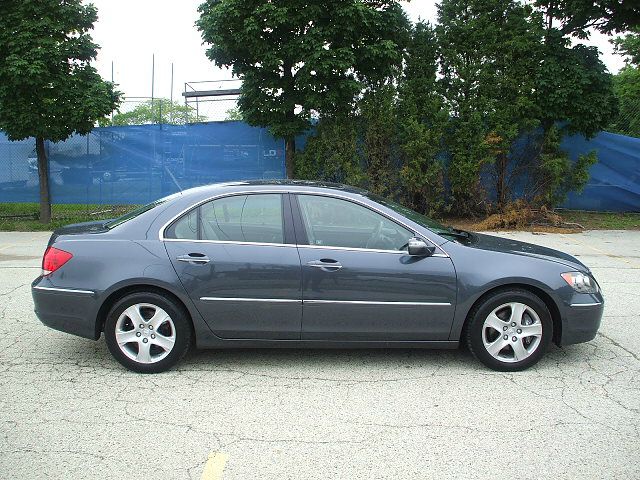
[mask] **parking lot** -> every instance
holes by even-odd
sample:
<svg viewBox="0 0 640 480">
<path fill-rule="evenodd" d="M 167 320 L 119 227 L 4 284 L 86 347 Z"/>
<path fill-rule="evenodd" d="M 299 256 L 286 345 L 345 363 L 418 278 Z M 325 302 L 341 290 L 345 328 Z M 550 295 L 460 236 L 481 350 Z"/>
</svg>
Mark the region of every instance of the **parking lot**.
<svg viewBox="0 0 640 480">
<path fill-rule="evenodd" d="M 606 301 L 603 324 L 597 338 L 588 344 L 552 349 L 535 368 L 512 374 L 488 371 L 465 351 L 384 350 L 244 350 L 191 352 L 175 371 L 148 376 L 131 373 L 112 360 L 102 339 L 98 343 L 44 328 L 33 313 L 29 283 L 37 276 L 48 233 L 0 233 L 0 477 L 8 479 L 68 478 L 259 479 L 412 479 L 416 478 L 491 479 L 503 477 L 532 478 L 640 478 L 640 232 L 602 231 L 577 234 L 505 233 L 501 235 L 561 249 L 575 255 L 592 268 L 603 289 Z"/>
</svg>

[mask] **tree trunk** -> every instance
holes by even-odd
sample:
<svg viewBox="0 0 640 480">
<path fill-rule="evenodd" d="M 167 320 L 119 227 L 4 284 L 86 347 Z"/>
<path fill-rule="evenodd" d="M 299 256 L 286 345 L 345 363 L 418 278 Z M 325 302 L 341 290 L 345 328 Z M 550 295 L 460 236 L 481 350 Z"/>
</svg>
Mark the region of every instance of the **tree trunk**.
<svg viewBox="0 0 640 480">
<path fill-rule="evenodd" d="M 38 164 L 39 187 L 40 201 L 40 222 L 47 224 L 51 222 L 51 204 L 49 188 L 49 173 L 48 162 L 45 149 L 44 139 L 39 136 L 36 140 L 36 148 Z"/>
<path fill-rule="evenodd" d="M 294 155 L 296 150 L 295 141 L 295 137 L 286 137 L 285 140 L 285 154 L 286 176 L 289 180 L 294 178 Z"/>
<path fill-rule="evenodd" d="M 507 161 L 507 154 L 502 153 L 497 156 L 496 166 L 497 180 L 496 188 L 498 208 L 502 211 L 505 206 L 506 202 L 506 189 Z"/>
</svg>

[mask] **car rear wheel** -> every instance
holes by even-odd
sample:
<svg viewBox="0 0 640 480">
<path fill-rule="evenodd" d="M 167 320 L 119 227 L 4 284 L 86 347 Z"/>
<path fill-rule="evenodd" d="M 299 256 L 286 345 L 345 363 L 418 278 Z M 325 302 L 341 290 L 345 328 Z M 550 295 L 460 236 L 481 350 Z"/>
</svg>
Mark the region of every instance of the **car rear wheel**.
<svg viewBox="0 0 640 480">
<path fill-rule="evenodd" d="M 544 302 L 531 292 L 519 289 L 510 289 L 497 292 L 485 299 L 470 312 L 470 322 L 466 331 L 467 345 L 476 358 L 492 369 L 502 371 L 519 371 L 530 367 L 541 359 L 553 336 L 553 323 L 549 312 Z"/>
<path fill-rule="evenodd" d="M 122 365 L 131 370 L 142 373 L 158 373 L 173 367 L 186 353 L 191 343 L 191 326 L 187 315 L 182 307 L 160 295 L 153 293 L 138 292 L 128 295 L 118 301 L 111 309 L 106 320 L 104 330 L 106 343 L 111 353 Z"/>
</svg>

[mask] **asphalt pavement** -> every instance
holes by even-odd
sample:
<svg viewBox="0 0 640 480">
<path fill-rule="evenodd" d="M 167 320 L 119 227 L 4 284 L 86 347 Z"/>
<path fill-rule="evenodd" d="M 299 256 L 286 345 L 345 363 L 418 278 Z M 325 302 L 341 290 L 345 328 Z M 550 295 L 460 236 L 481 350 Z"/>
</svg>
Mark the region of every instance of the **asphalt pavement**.
<svg viewBox="0 0 640 480">
<path fill-rule="evenodd" d="M 530 370 L 512 374 L 489 371 L 464 351 L 384 350 L 246 350 L 192 352 L 175 370 L 155 376 L 129 373 L 111 358 L 103 340 L 93 342 L 45 328 L 34 315 L 29 283 L 37 276 L 48 233 L 0 233 L 0 478 L 13 479 L 268 479 L 490 479 L 510 477 L 525 479 L 640 479 L 640 232 L 597 231 L 574 234 L 501 233 L 506 236 L 568 251 L 591 267 L 604 292 L 606 303 L 602 327 L 593 342 L 561 348 L 553 346 L 544 359 Z"/>
</svg>

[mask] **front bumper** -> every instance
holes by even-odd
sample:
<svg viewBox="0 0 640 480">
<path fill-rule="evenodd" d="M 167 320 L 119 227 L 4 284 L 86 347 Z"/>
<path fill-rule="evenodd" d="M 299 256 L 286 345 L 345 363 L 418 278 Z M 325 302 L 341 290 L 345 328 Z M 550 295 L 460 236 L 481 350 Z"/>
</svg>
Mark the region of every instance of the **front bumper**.
<svg viewBox="0 0 640 480">
<path fill-rule="evenodd" d="M 48 327 L 64 332 L 90 339 L 97 340 L 100 333 L 96 328 L 97 301 L 95 292 L 90 290 L 55 287 L 39 277 L 32 284 L 32 294 L 35 312 L 40 321 Z"/>
<path fill-rule="evenodd" d="M 600 296 L 592 301 L 581 303 L 573 303 L 566 307 L 563 317 L 562 326 L 562 333 L 560 341 L 560 345 L 567 345 L 581 343 L 590 341 L 595 337 L 600 326 L 604 308 L 604 303 L 602 297 Z"/>
</svg>

